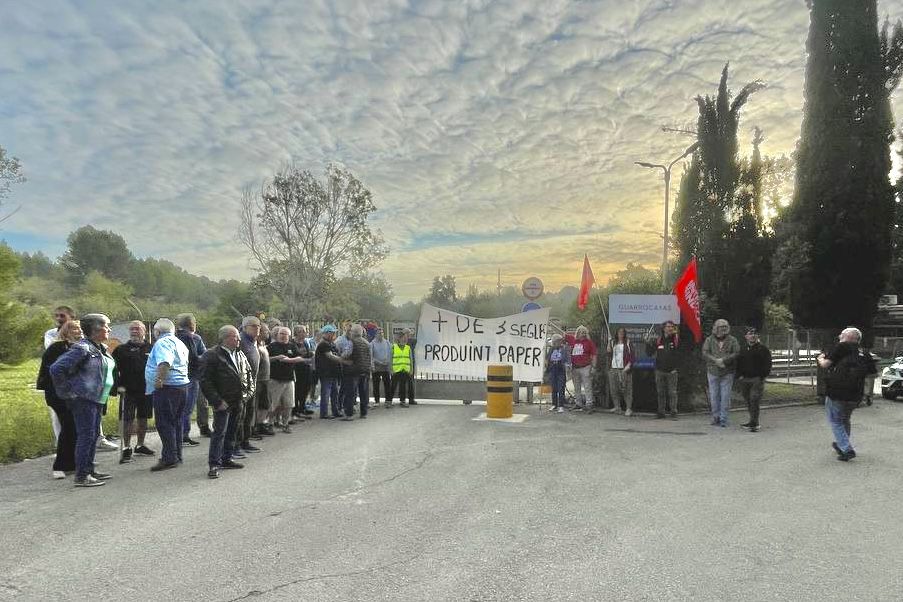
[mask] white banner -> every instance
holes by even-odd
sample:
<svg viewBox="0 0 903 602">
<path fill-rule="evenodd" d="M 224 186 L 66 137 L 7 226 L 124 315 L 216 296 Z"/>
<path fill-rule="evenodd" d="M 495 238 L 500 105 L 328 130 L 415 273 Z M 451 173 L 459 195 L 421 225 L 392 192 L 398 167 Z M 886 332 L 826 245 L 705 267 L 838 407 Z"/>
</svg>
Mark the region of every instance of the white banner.
<svg viewBox="0 0 903 602">
<path fill-rule="evenodd" d="M 675 295 L 653 295 L 613 294 L 609 297 L 609 320 L 611 324 L 659 324 L 669 320 L 676 324 L 680 324 L 680 312 Z"/>
<path fill-rule="evenodd" d="M 513 366 L 514 381 L 541 382 L 543 378 L 544 354 L 550 310 L 546 308 L 499 318 L 477 318 L 442 309 L 423 303 L 418 327 L 416 352 L 416 367 L 418 372 L 485 378 L 488 364 L 509 364 Z"/>
</svg>

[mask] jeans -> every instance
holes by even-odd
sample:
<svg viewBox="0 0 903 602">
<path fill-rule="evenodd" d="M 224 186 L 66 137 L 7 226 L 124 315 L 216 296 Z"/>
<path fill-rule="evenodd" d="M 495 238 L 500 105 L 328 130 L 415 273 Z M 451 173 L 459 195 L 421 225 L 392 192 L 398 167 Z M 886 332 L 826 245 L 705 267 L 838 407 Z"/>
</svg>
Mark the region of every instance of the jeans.
<svg viewBox="0 0 903 602">
<path fill-rule="evenodd" d="M 551 366 L 549 370 L 549 378 L 552 391 L 552 403 L 554 408 L 563 407 L 565 402 L 566 370 L 564 366 L 559 364 Z"/>
<path fill-rule="evenodd" d="M 391 401 L 391 384 L 390 373 L 387 371 L 374 371 L 372 374 L 372 379 L 373 399 L 375 403 L 379 403 L 380 389 L 380 381 L 383 385 L 384 395 L 384 401 Z"/>
<path fill-rule="evenodd" d="M 764 386 L 764 379 L 760 377 L 740 377 L 737 382 L 742 396 L 747 404 L 749 415 L 749 425 L 754 426 L 759 426 L 760 402 L 763 394 Z"/>
<path fill-rule="evenodd" d="M 593 395 L 592 372 L 592 366 L 586 366 L 582 367 L 574 367 L 572 370 L 572 376 L 575 392 L 575 397 L 578 405 L 585 406 L 592 403 Z"/>
<path fill-rule="evenodd" d="M 47 404 L 57 418 L 60 425 L 60 430 L 56 440 L 56 454 L 53 464 L 53 471 L 74 471 L 76 467 L 76 444 L 77 438 L 75 421 L 66 401 L 55 397 L 45 391 L 45 397 Z"/>
<path fill-rule="evenodd" d="M 346 373 L 343 377 L 343 392 L 345 396 L 343 401 L 346 416 L 353 415 L 355 396 L 360 400 L 360 415 L 362 417 L 367 415 L 369 400 L 369 383 L 370 379 L 369 374 L 355 375 L 350 375 Z"/>
<path fill-rule="evenodd" d="M 336 377 L 320 377 L 320 418 L 326 418 L 328 414 L 328 410 L 331 409 L 332 415 L 337 417 L 340 413 L 339 402 L 339 379 Z"/>
<path fill-rule="evenodd" d="M 621 368 L 611 368 L 609 371 L 609 388 L 612 401 L 612 407 L 615 409 L 620 409 L 622 398 L 626 409 L 632 412 L 632 373 Z"/>
<path fill-rule="evenodd" d="M 182 419 L 187 397 L 187 392 L 189 385 L 176 386 L 165 385 L 153 392 L 153 400 L 157 431 L 162 443 L 161 461 L 166 464 L 174 464 L 182 461 Z"/>
<path fill-rule="evenodd" d="M 667 372 L 655 370 L 655 380 L 657 396 L 657 411 L 658 415 L 664 415 L 667 407 L 672 415 L 676 415 L 678 410 L 678 399 L 677 395 L 678 387 L 678 371 Z"/>
<path fill-rule="evenodd" d="M 826 415 L 836 443 L 843 452 L 847 452 L 852 449 L 850 438 L 851 430 L 851 415 L 854 409 L 858 406 L 858 402 L 848 402 L 836 400 L 826 397 L 825 401 Z"/>
<path fill-rule="evenodd" d="M 189 438 L 191 427 L 191 416 L 194 410 L 198 397 L 198 393 L 200 389 L 200 382 L 196 379 L 191 379 L 187 385 L 185 406 L 182 415 L 182 432 L 183 438 Z"/>
<path fill-rule="evenodd" d="M 241 415 L 241 402 L 229 405 L 225 411 L 213 410 L 213 428 L 210 440 L 210 446 L 208 456 L 208 463 L 210 467 L 221 466 L 223 462 L 230 460 L 236 447 L 236 431 Z"/>
<path fill-rule="evenodd" d="M 357 375 L 351 374 L 346 370 L 342 375 L 339 396 L 339 404 L 344 410 L 345 416 L 352 416 L 354 412 L 354 404 L 357 391 Z"/>
<path fill-rule="evenodd" d="M 728 421 L 728 412 L 730 408 L 731 400 L 731 395 L 734 378 L 734 373 L 719 376 L 709 373 L 707 374 L 709 389 L 709 393 L 711 408 L 712 420 L 722 425 L 727 425 Z"/>
<path fill-rule="evenodd" d="M 100 430 L 102 404 L 82 398 L 73 398 L 68 403 L 74 419 L 76 433 L 75 460 L 76 479 L 82 479 L 94 472 L 94 462 L 97 440 Z"/>
</svg>

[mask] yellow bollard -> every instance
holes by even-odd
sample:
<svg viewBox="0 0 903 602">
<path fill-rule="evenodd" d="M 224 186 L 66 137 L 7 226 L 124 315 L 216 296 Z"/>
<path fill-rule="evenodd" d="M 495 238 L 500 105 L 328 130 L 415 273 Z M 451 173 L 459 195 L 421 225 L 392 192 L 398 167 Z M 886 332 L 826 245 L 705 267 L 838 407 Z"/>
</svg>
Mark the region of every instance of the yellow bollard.
<svg viewBox="0 0 903 602">
<path fill-rule="evenodd" d="M 514 392 L 513 373 L 513 365 L 489 365 L 487 369 L 487 409 L 486 414 L 488 418 L 511 418 L 513 414 L 513 396 Z"/>
</svg>

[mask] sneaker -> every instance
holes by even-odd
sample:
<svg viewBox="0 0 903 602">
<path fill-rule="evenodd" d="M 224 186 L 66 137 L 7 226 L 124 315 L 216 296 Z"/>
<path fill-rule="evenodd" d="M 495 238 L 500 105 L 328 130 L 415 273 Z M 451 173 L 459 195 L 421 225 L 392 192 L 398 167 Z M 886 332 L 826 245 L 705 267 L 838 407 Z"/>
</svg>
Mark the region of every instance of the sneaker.
<svg viewBox="0 0 903 602">
<path fill-rule="evenodd" d="M 275 431 L 273 425 L 269 424 L 264 424 L 260 426 L 258 433 L 267 436 L 275 436 Z"/>
<path fill-rule="evenodd" d="M 728 425 L 727 421 L 721 421 L 720 420 L 719 425 L 721 428 L 725 428 L 729 426 Z"/>
<path fill-rule="evenodd" d="M 578 405 L 573 408 L 572 407 L 572 411 L 577 412 L 583 412 L 585 407 Z"/>
<path fill-rule="evenodd" d="M 203 437 L 207 437 L 207 438 L 211 437 L 212 433 L 211 428 L 210 430 L 209 426 L 204 425 L 200 427 L 200 435 Z"/>
<path fill-rule="evenodd" d="M 245 459 L 247 456 L 240 450 L 234 450 L 232 453 L 232 457 L 241 459 Z"/>
<path fill-rule="evenodd" d="M 244 468 L 244 465 L 236 462 L 230 459 L 223 462 L 221 467 L 224 469 L 240 469 Z"/>
<path fill-rule="evenodd" d="M 258 453 L 262 451 L 261 449 L 249 443 L 241 444 L 241 451 L 249 453 Z"/>
<path fill-rule="evenodd" d="M 155 452 L 144 445 L 139 445 L 135 447 L 134 452 L 136 454 L 147 456 L 154 456 Z"/>
<path fill-rule="evenodd" d="M 832 447 L 834 450 L 838 455 L 842 455 L 844 452 L 840 448 L 836 442 L 832 442 Z"/>
<path fill-rule="evenodd" d="M 302 414 L 306 416 L 312 416 L 314 413 L 314 411 L 310 409 L 304 408 L 306 409 L 302 410 Z"/>
<path fill-rule="evenodd" d="M 130 463 L 134 459 L 132 458 L 133 450 L 130 448 L 125 448 L 121 453 L 119 461 L 120 464 Z"/>
<path fill-rule="evenodd" d="M 558 413 L 564 413 L 565 411 L 564 407 L 560 406 L 559 406 L 556 411 Z"/>
<path fill-rule="evenodd" d="M 558 406 L 552 406 L 546 411 L 552 412 L 556 412 L 558 408 Z"/>
<path fill-rule="evenodd" d="M 287 434 L 291 434 L 293 432 L 291 426 L 287 425 L 286 425 L 282 428 L 282 432 Z"/>
<path fill-rule="evenodd" d="M 89 475 L 92 477 L 100 481 L 108 480 L 112 478 L 111 474 L 94 471 Z"/>
<path fill-rule="evenodd" d="M 54 470 L 51 475 L 53 479 L 58 480 L 63 479 L 67 476 L 66 475 L 64 471 L 60 471 Z"/>
<path fill-rule="evenodd" d="M 630 417 L 634 414 L 633 413 L 631 409 L 627 409 L 624 414 L 625 417 Z"/>
<path fill-rule="evenodd" d="M 174 468 L 178 466 L 178 462 L 166 463 L 161 460 L 149 469 L 154 472 L 166 470 Z"/>
<path fill-rule="evenodd" d="M 219 474 L 220 470 L 219 467 L 211 467 L 208 471 L 207 476 L 211 479 L 215 479 L 219 478 Z"/>
<path fill-rule="evenodd" d="M 96 447 L 97 451 L 107 452 L 112 451 L 117 451 L 119 447 L 118 445 L 114 443 L 103 437 L 99 437 Z"/>
<path fill-rule="evenodd" d="M 365 414 L 362 414 L 360 417 L 360 419 L 366 419 L 369 417 Z"/>
<path fill-rule="evenodd" d="M 193 440 L 189 437 L 185 437 L 182 442 L 183 447 L 184 446 L 188 446 L 192 447 L 200 445 L 199 441 Z"/>
<path fill-rule="evenodd" d="M 321 416 L 320 419 L 329 420 L 335 419 L 335 416 L 329 415 L 325 415 L 327 416 Z"/>
<path fill-rule="evenodd" d="M 670 414 L 670 417 L 672 420 L 676 420 L 678 415 L 676 411 L 672 411 Z"/>
<path fill-rule="evenodd" d="M 294 417 L 292 417 L 288 422 L 288 426 L 292 426 L 296 424 L 297 424 L 298 420 Z"/>
<path fill-rule="evenodd" d="M 840 461 L 847 462 L 856 457 L 855 453 L 851 448 L 849 451 L 841 453 L 837 458 Z"/>
<path fill-rule="evenodd" d="M 84 477 L 75 479 L 74 484 L 75 487 L 95 487 L 105 485 L 105 481 L 99 480 L 89 475 Z"/>
<path fill-rule="evenodd" d="M 261 441 L 263 440 L 263 436 L 255 432 L 252 432 L 247 439 L 257 441 Z"/>
<path fill-rule="evenodd" d="M 753 425 L 748 428 L 749 432 L 759 432 L 760 428 L 758 425 Z"/>
</svg>

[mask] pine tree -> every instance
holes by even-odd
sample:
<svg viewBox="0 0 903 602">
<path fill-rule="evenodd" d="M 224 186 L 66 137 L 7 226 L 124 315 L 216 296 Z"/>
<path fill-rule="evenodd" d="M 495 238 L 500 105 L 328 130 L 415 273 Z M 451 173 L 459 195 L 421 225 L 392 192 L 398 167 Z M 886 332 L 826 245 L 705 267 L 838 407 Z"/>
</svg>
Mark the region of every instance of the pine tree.
<svg viewBox="0 0 903 602">
<path fill-rule="evenodd" d="M 891 258 L 891 232 L 894 215 L 893 192 L 889 177 L 893 121 L 889 99 L 891 91 L 898 85 L 903 67 L 903 33 L 899 22 L 890 35 L 887 25 L 879 36 L 876 0 L 811 0 L 804 116 L 797 158 L 797 176 L 794 202 L 790 212 L 791 236 L 799 240 L 799 252 L 809 251 L 790 278 L 790 301 L 793 314 L 802 326 L 836 329 L 850 324 L 870 328 L 879 298 L 889 277 Z"/>
</svg>

